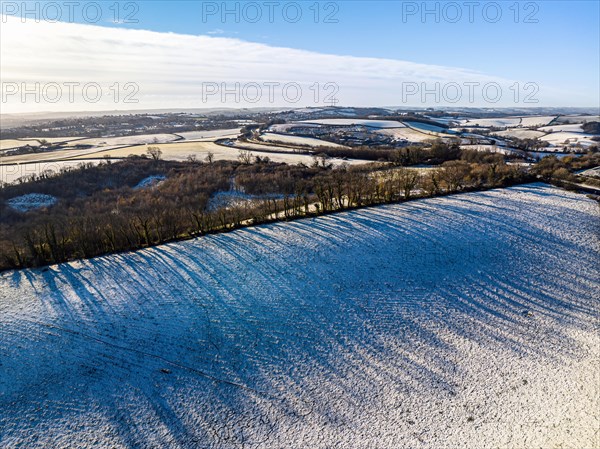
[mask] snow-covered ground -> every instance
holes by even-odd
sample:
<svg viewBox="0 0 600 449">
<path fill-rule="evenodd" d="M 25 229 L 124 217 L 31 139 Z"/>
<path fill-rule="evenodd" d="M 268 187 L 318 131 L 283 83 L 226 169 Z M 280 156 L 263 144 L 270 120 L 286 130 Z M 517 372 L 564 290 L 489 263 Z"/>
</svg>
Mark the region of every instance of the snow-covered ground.
<svg viewBox="0 0 600 449">
<path fill-rule="evenodd" d="M 231 129 L 223 129 L 203 131 L 195 131 L 181 132 L 176 134 L 182 137 L 186 140 L 214 139 L 219 138 L 230 137 L 234 138 L 238 136 L 240 132 L 241 128 L 235 128 Z"/>
<path fill-rule="evenodd" d="M 547 133 L 550 132 L 566 132 L 583 133 L 582 124 L 558 124 L 556 125 L 552 125 L 539 128 L 539 130 Z"/>
<path fill-rule="evenodd" d="M 565 116 L 561 116 L 556 119 L 560 123 L 584 123 L 596 121 L 600 121 L 600 115 L 569 115 Z"/>
<path fill-rule="evenodd" d="M 554 132 L 541 137 L 540 136 L 539 140 L 548 142 L 552 145 L 558 146 L 572 144 L 570 145 L 579 144 L 585 147 L 596 145 L 598 143 L 592 140 L 593 135 L 583 133 L 579 132 Z"/>
<path fill-rule="evenodd" d="M 521 122 L 521 126 L 526 127 L 534 127 L 547 125 L 551 122 L 556 119 L 556 116 L 525 116 L 527 117 L 522 117 Z"/>
<path fill-rule="evenodd" d="M 303 123 L 324 125 L 335 126 L 346 126 L 359 125 L 366 126 L 374 128 L 402 128 L 406 126 L 402 123 L 397 121 L 383 120 L 354 119 L 353 119 L 319 119 L 315 120 L 309 120 L 296 123 Z"/>
<path fill-rule="evenodd" d="M 503 146 L 487 144 L 464 144 L 460 145 L 461 149 L 472 150 L 483 152 L 489 152 L 503 154 L 507 155 L 516 154 L 524 154 L 521 150 L 514 148 Z"/>
<path fill-rule="evenodd" d="M 70 145 L 92 145 L 98 147 L 127 145 L 158 144 L 171 142 L 179 139 L 178 135 L 170 134 L 148 134 L 146 135 L 138 135 L 114 137 L 104 137 L 84 139 L 70 142 Z"/>
<path fill-rule="evenodd" d="M 12 208 L 20 212 L 27 212 L 31 210 L 50 207 L 57 202 L 57 198 L 51 195 L 35 193 L 28 194 L 12 198 L 7 201 L 8 205 Z"/>
<path fill-rule="evenodd" d="M 430 133 L 424 132 L 419 131 L 408 127 L 403 128 L 383 128 L 376 131 L 377 133 L 389 136 L 397 140 L 404 140 L 417 143 L 434 140 L 438 137 Z"/>
<path fill-rule="evenodd" d="M 213 194 L 209 200 L 207 209 L 211 212 L 220 208 L 225 208 L 242 207 L 245 205 L 249 205 L 257 200 L 266 199 L 279 199 L 283 197 L 280 195 L 253 195 L 244 193 L 240 191 L 231 190 L 229 191 L 223 191 Z"/>
<path fill-rule="evenodd" d="M 410 121 L 406 121 L 405 124 L 411 128 L 415 128 L 419 130 L 427 132 L 442 133 L 454 133 L 454 131 L 449 130 L 440 126 L 436 126 L 431 124 L 419 122 Z"/>
<path fill-rule="evenodd" d="M 598 334 L 599 205 L 583 196 L 537 184 L 506 189 L 418 201 L 242 230 L 136 252 L 36 270 L 0 274 L 0 448 L 378 448 L 591 448 L 599 446 L 600 340 Z"/>
<path fill-rule="evenodd" d="M 342 145 L 320 139 L 316 138 L 307 137 L 301 136 L 272 133 L 265 133 L 260 136 L 260 140 L 267 142 L 280 143 L 291 145 L 302 145 L 314 147 L 323 146 L 331 147 L 336 148 L 346 148 Z"/>
<path fill-rule="evenodd" d="M 145 178 L 140 181 L 134 188 L 135 189 L 139 189 L 152 188 L 157 186 L 163 182 L 166 178 L 166 176 L 162 175 L 153 175 Z"/>
<path fill-rule="evenodd" d="M 515 127 L 521 124 L 521 117 L 507 117 L 505 118 L 485 118 L 479 119 L 473 118 L 464 120 L 462 126 L 499 127 Z"/>
<path fill-rule="evenodd" d="M 595 168 L 588 169 L 580 172 L 579 174 L 583 176 L 591 177 L 595 177 L 600 178 L 600 167 L 593 167 Z"/>
<path fill-rule="evenodd" d="M 529 129 L 517 128 L 511 128 L 509 129 L 495 132 L 494 134 L 503 137 L 514 137 L 520 139 L 535 139 L 541 137 L 546 133 L 538 131 Z"/>
<path fill-rule="evenodd" d="M 0 139 L 0 151 L 10 149 L 14 149 L 24 147 L 28 145 L 32 147 L 37 147 L 41 145 L 37 140 L 27 140 L 5 139 Z"/>
</svg>

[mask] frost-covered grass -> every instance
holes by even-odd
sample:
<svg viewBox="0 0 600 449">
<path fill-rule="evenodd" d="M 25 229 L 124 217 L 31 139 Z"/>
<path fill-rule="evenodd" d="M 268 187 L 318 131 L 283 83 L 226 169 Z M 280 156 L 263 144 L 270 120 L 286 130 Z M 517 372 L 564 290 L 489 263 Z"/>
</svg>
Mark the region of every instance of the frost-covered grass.
<svg viewBox="0 0 600 449">
<path fill-rule="evenodd" d="M 598 204 L 582 196 L 538 184 L 420 201 L 253 228 L 145 250 L 34 270 L 0 274 L 0 446 L 4 448 L 274 448 L 452 448 L 597 447 L 599 422 L 598 252 Z"/>
<path fill-rule="evenodd" d="M 36 193 L 31 193 L 25 195 L 19 196 L 11 199 L 7 201 L 8 205 L 12 208 L 20 212 L 26 212 L 37 209 L 50 207 L 57 202 L 57 198 L 51 195 L 42 194 Z"/>
</svg>

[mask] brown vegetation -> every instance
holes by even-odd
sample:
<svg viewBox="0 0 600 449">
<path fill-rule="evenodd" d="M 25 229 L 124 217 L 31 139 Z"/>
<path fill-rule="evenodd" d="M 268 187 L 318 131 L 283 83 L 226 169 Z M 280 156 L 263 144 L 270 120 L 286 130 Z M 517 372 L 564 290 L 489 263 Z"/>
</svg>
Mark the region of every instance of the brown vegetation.
<svg viewBox="0 0 600 449">
<path fill-rule="evenodd" d="M 324 163 L 311 166 L 278 164 L 267 161 L 258 163 L 215 161 L 207 163 L 197 161 L 175 162 L 144 158 L 131 158 L 122 162 L 69 170 L 56 177 L 49 177 L 0 189 L 0 269 L 36 266 L 151 246 L 164 242 L 233 229 L 244 225 L 268 222 L 283 217 L 287 219 L 351 208 L 408 200 L 412 198 L 509 185 L 529 180 L 528 175 L 517 166 L 507 165 L 500 155 L 440 149 L 442 155 L 449 151 L 461 159 L 446 161 L 436 168 L 424 170 L 388 165 L 379 165 L 332 168 Z M 42 193 L 56 196 L 58 201 L 54 206 L 22 213 L 9 208 L 7 200 L 28 193 Z M 231 191 L 243 192 L 245 200 L 230 206 L 210 207 L 210 199 L 216 192 Z M 138 183 L 149 176 L 166 176 L 165 180 L 155 187 L 135 188 Z"/>
</svg>

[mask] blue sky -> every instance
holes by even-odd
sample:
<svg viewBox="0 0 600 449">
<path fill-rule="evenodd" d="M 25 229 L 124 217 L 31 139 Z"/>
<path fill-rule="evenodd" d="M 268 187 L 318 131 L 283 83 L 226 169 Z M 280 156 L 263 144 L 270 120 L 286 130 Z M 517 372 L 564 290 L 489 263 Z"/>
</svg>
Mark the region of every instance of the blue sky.
<svg viewBox="0 0 600 449">
<path fill-rule="evenodd" d="M 503 1 L 495 2 L 481 1 L 470 7 L 468 2 L 427 2 L 361 1 L 317 2 L 312 0 L 298 2 L 276 1 L 238 2 L 157 1 L 119 2 L 119 23 L 113 23 L 115 12 L 114 1 L 99 2 L 102 6 L 102 17 L 95 25 L 170 33 L 232 38 L 273 47 L 285 47 L 331 55 L 391 59 L 429 65 L 454 67 L 506 79 L 535 82 L 558 91 L 564 89 L 563 104 L 568 104 L 568 91 L 584 92 L 590 100 L 582 106 L 596 106 L 600 93 L 600 1 L 549 1 L 527 2 Z M 75 7 L 75 22 L 86 24 L 80 7 Z M 295 24 L 292 20 L 298 10 L 293 3 L 299 5 L 302 16 Z M 36 3 L 41 8 L 52 2 L 29 2 L 30 10 Z M 136 23 L 125 23 L 128 12 Z M 223 8 L 234 12 L 222 17 Z M 262 17 L 252 23 L 258 11 Z M 424 7 L 431 12 L 422 17 Z M 269 11 L 273 11 L 273 21 L 269 20 Z M 67 11 L 63 6 L 63 22 Z M 5 14 L 7 2 L 2 2 Z M 284 14 L 284 6 L 288 14 L 288 21 Z"/>
<path fill-rule="evenodd" d="M 226 9 L 233 10 L 239 5 L 239 15 L 231 14 L 222 19 L 223 2 L 163 1 L 138 2 L 139 10 L 135 15 L 140 23 L 125 26 L 161 31 L 191 34 L 216 33 L 249 41 L 334 54 L 398 59 L 427 64 L 456 66 L 509 77 L 528 77 L 535 81 L 539 76 L 562 81 L 568 76 L 598 83 L 600 44 L 600 1 L 549 1 L 527 2 L 500 1 L 502 17 L 493 24 L 495 9 L 490 2 L 482 1 L 473 8 L 473 23 L 469 19 L 469 6 L 462 2 L 454 2 L 461 7 L 452 9 L 450 2 L 426 2 L 426 8 L 433 11 L 439 4 L 438 24 L 435 13 L 429 14 L 422 20 L 422 2 L 358 1 L 319 2 L 319 22 L 315 23 L 315 1 L 301 1 L 302 18 L 296 23 L 284 20 L 283 7 L 293 2 L 282 1 L 273 7 L 275 21 L 270 23 L 267 16 L 269 9 L 264 2 L 258 2 L 263 17 L 255 23 L 248 22 L 245 18 L 253 19 L 254 10 L 248 7 L 244 13 L 242 4 L 252 2 L 226 2 Z M 576 75 L 560 66 L 560 59 L 567 65 L 577 64 Z M 323 23 L 329 13 L 339 23 Z M 443 19 L 454 20 L 459 9 L 463 16 L 453 23 Z M 287 6 L 290 19 L 295 11 L 292 6 Z M 210 15 L 210 8 L 216 4 L 218 12 Z M 410 8 L 416 5 L 418 10 L 412 14 Z M 520 14 L 515 21 L 516 10 Z"/>
</svg>

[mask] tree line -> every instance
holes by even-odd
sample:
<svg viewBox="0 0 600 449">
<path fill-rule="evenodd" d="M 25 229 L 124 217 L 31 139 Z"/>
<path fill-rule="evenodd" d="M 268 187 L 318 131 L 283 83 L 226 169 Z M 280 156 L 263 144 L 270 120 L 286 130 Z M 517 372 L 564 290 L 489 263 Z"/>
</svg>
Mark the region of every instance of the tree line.
<svg viewBox="0 0 600 449">
<path fill-rule="evenodd" d="M 146 247 L 170 241 L 226 231 L 248 225 L 315 215 L 348 209 L 484 188 L 506 186 L 530 180 L 529 175 L 517 166 L 507 165 L 500 155 L 464 152 L 459 159 L 445 162 L 437 167 L 420 169 L 379 164 L 351 167 L 289 165 L 267 162 L 249 164 L 227 161 L 210 162 L 172 162 L 139 158 L 115 164 L 108 163 L 69 171 L 58 177 L 5 188 L 0 193 L 3 205 L 0 226 L 0 269 L 31 267 Z M 6 199 L 35 190 L 56 195 L 59 203 L 49 208 L 20 213 L 6 206 Z M 250 198 L 240 204 L 211 208 L 210 199 L 216 193 L 233 189 Z M 167 178 L 156 187 L 136 188 L 136 184 L 146 176 L 163 174 Z"/>
</svg>

